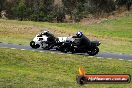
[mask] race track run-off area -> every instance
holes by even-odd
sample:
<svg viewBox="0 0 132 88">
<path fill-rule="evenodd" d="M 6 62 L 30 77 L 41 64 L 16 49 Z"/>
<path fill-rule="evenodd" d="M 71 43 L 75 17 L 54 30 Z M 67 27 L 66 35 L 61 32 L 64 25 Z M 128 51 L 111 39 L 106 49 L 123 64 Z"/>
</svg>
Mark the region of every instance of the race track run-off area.
<svg viewBox="0 0 132 88">
<path fill-rule="evenodd" d="M 58 51 L 52 50 L 44 50 L 40 48 L 38 49 L 34 49 L 29 46 L 21 45 L 14 44 L 0 43 L 0 48 L 7 48 L 14 49 L 27 50 L 35 51 L 42 52 L 48 52 L 62 54 L 71 54 L 69 53 L 62 53 Z M 114 59 L 125 60 L 132 61 L 132 54 L 126 54 L 118 53 L 104 52 L 100 52 L 94 57 L 101 58 Z M 91 57 L 93 57 L 86 54 L 79 54 L 78 52 L 78 55 L 83 55 Z"/>
</svg>

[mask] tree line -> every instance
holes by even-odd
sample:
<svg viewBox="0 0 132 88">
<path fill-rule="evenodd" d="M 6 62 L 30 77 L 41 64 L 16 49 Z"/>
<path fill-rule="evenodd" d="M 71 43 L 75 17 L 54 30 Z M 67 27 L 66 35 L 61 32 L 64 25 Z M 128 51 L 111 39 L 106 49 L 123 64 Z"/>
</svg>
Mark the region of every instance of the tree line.
<svg viewBox="0 0 132 88">
<path fill-rule="evenodd" d="M 10 19 L 18 19 L 22 21 L 23 20 L 40 21 L 47 21 L 51 22 L 55 20 L 58 22 L 64 22 L 64 21 L 66 18 L 66 16 L 69 16 L 71 20 L 78 21 L 89 14 L 96 15 L 94 14 L 99 15 L 103 13 L 109 13 L 119 8 L 116 7 L 125 6 L 126 6 L 127 10 L 130 10 L 130 8 L 132 4 L 132 0 L 0 0 L 0 12 L 5 11 L 6 13 L 6 17 Z"/>
</svg>

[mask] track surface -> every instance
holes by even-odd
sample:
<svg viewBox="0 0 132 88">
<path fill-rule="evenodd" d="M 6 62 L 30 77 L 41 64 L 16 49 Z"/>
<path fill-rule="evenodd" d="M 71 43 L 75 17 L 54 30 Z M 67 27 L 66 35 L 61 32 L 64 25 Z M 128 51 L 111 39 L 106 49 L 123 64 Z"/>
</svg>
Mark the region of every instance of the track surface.
<svg viewBox="0 0 132 88">
<path fill-rule="evenodd" d="M 100 52 L 99 54 L 94 57 L 103 58 L 113 58 L 121 60 L 128 60 L 132 61 L 132 54 L 126 54 L 116 53 L 104 52 Z M 29 46 L 20 45 L 14 44 L 12 44 L 0 43 L 0 48 L 8 48 L 15 49 L 28 50 L 34 51 L 45 52 L 52 52 L 50 51 L 55 52 L 60 53 L 60 52 L 52 50 L 48 50 L 38 49 L 33 49 Z M 87 54 L 78 54 L 81 55 L 85 55 Z M 89 55 L 87 55 L 87 56 L 88 56 Z"/>
</svg>

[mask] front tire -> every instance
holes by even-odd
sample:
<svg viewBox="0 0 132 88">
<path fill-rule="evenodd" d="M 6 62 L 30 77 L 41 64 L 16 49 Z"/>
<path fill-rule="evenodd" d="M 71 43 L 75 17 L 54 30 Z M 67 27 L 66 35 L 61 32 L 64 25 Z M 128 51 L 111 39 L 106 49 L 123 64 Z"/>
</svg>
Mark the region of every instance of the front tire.
<svg viewBox="0 0 132 88">
<path fill-rule="evenodd" d="M 36 46 L 34 41 L 31 41 L 30 44 L 31 47 L 35 49 L 39 48 L 41 46 L 38 44 L 36 44 Z"/>
<path fill-rule="evenodd" d="M 33 41 L 31 41 L 30 44 L 31 47 L 34 48 L 35 48 L 35 42 Z"/>
<path fill-rule="evenodd" d="M 98 54 L 99 50 L 99 48 L 98 47 L 94 47 L 87 51 L 87 52 L 90 56 L 94 56 L 94 55 Z"/>
</svg>

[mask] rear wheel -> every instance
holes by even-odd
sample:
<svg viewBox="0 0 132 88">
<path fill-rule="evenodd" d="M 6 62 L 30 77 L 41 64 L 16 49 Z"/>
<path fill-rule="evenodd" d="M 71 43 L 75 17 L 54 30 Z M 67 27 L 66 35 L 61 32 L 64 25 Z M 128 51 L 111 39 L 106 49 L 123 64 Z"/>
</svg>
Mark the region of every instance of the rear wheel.
<svg viewBox="0 0 132 88">
<path fill-rule="evenodd" d="M 98 54 L 99 50 L 99 48 L 98 47 L 94 47 L 87 51 L 87 52 L 90 56 L 94 56 L 94 55 Z"/>
</svg>

